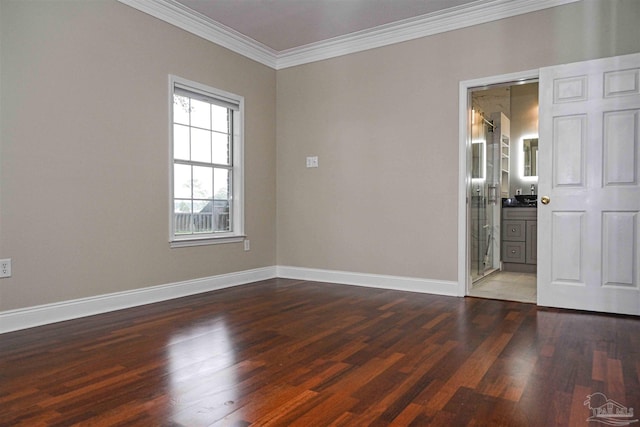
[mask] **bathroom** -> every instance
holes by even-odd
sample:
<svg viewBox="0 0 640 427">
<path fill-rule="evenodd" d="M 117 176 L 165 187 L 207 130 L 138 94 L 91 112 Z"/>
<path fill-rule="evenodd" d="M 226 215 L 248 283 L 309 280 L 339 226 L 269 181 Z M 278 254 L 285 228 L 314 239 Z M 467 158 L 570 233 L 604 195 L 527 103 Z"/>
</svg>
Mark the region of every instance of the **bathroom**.
<svg viewBox="0 0 640 427">
<path fill-rule="evenodd" d="M 471 296 L 536 303 L 537 212 L 538 102 L 538 84 L 535 80 L 523 83 L 498 85 L 470 90 L 472 110 L 471 129 L 471 184 L 469 188 L 470 209 L 468 231 L 470 254 Z"/>
</svg>

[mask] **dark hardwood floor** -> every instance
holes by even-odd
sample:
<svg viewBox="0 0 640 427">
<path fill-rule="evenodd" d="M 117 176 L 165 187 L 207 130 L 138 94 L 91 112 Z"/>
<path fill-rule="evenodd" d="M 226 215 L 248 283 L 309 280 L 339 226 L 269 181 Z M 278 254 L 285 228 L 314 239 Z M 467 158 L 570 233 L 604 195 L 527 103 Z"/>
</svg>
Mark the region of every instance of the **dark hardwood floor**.
<svg viewBox="0 0 640 427">
<path fill-rule="evenodd" d="M 593 413 L 584 403 L 588 395 L 599 392 L 627 407 L 640 408 L 640 318 L 538 308 L 530 304 L 470 298 L 455 298 L 323 283 L 276 279 L 136 308 L 0 335 L 0 426 L 138 425 L 143 426 L 472 426 L 531 426 L 604 425 L 586 421 Z"/>
</svg>

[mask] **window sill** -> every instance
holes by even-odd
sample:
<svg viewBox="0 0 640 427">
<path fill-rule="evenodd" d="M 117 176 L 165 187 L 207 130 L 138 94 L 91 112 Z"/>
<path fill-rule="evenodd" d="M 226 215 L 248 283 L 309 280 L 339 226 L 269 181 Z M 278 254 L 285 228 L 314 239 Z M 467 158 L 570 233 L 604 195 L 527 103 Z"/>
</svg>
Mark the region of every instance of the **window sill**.
<svg viewBox="0 0 640 427">
<path fill-rule="evenodd" d="M 238 243 L 244 241 L 246 237 L 245 235 L 233 235 L 235 236 L 213 237 L 195 238 L 191 238 L 177 239 L 169 242 L 171 248 L 176 248 L 197 246 L 214 245 L 219 244 L 234 243 Z"/>
</svg>

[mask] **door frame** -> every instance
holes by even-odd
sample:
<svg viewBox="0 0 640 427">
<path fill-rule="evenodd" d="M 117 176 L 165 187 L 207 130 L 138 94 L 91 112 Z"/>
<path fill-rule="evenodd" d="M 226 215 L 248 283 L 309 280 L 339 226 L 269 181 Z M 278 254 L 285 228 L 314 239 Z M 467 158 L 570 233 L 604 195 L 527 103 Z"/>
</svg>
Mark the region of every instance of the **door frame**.
<svg viewBox="0 0 640 427">
<path fill-rule="evenodd" d="M 511 84 L 526 83 L 530 80 L 539 78 L 539 69 L 531 70 L 461 81 L 459 85 L 459 144 L 458 217 L 458 284 L 457 295 L 463 297 L 468 294 L 471 283 L 469 263 L 470 257 L 470 248 L 468 234 L 470 223 L 470 205 L 467 200 L 471 184 L 471 136 L 469 132 L 469 124 L 471 109 L 469 89 L 500 84 L 513 83 Z"/>
</svg>

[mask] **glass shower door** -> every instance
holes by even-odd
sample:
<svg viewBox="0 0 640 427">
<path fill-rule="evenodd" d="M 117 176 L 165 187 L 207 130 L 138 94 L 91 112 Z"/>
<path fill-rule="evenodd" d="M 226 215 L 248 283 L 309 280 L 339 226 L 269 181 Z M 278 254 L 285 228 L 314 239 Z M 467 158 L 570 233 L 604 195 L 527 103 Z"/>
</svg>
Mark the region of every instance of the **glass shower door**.
<svg viewBox="0 0 640 427">
<path fill-rule="evenodd" d="M 487 185 L 474 184 L 472 188 L 471 219 L 471 273 L 473 281 L 483 277 L 485 273 L 492 269 L 493 263 L 492 238 L 493 224 L 493 206 L 488 201 L 487 194 L 489 190 Z"/>
<path fill-rule="evenodd" d="M 469 197 L 471 209 L 470 216 L 470 244 L 471 248 L 470 267 L 472 281 L 476 281 L 495 269 L 495 266 L 499 260 L 496 256 L 493 242 L 495 237 L 496 213 L 499 213 L 499 180 L 495 179 L 495 173 L 500 158 L 499 147 L 493 139 L 493 125 L 478 113 L 476 119 L 472 125 L 472 162 L 471 179 L 472 183 Z"/>
</svg>

